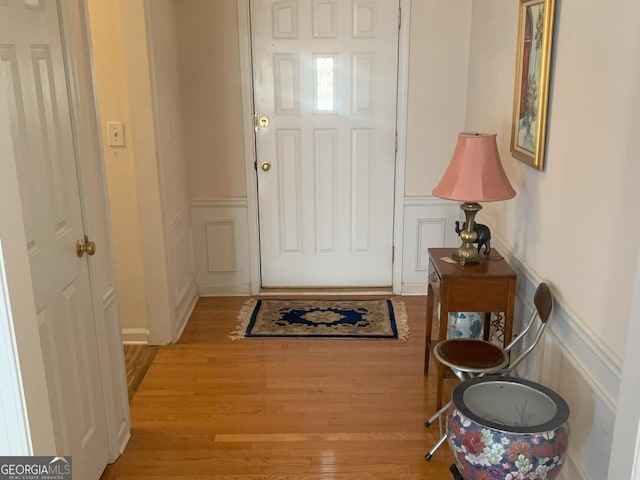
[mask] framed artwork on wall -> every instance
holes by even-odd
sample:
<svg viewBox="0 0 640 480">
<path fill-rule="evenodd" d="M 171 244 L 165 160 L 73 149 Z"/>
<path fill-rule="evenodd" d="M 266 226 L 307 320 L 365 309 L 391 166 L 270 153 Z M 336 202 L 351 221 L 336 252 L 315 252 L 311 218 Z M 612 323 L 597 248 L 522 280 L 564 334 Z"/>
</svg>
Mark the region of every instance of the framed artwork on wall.
<svg viewBox="0 0 640 480">
<path fill-rule="evenodd" d="M 516 64 L 511 141 L 511 152 L 514 157 L 539 170 L 543 170 L 544 166 L 547 113 L 555 4 L 555 0 L 519 0 L 519 11 Z"/>
</svg>

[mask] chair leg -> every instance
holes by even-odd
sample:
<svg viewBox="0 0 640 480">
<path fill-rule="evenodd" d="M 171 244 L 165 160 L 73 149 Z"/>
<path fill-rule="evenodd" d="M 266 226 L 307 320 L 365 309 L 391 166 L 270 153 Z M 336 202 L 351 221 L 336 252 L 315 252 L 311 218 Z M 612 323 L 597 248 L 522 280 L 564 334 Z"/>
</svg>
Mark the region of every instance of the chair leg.
<svg viewBox="0 0 640 480">
<path fill-rule="evenodd" d="M 425 456 L 425 460 L 428 461 L 430 460 L 437 450 L 445 441 L 447 437 L 446 434 L 441 436 L 441 437 L 438 441 L 432 448 Z"/>
<path fill-rule="evenodd" d="M 439 410 L 431 417 L 425 422 L 425 426 L 428 427 L 432 425 L 434 421 L 439 420 L 439 429 L 441 437 L 431 450 L 425 455 L 425 460 L 429 461 L 437 450 L 444 442 L 446 439 L 446 434 L 443 434 L 442 416 L 446 411 L 451 403 L 450 401 Z"/>
<path fill-rule="evenodd" d="M 446 404 L 431 417 L 425 422 L 425 427 L 430 427 L 432 423 L 436 420 L 441 418 L 442 416 L 447 410 L 451 403 L 451 401 L 450 401 Z"/>
</svg>

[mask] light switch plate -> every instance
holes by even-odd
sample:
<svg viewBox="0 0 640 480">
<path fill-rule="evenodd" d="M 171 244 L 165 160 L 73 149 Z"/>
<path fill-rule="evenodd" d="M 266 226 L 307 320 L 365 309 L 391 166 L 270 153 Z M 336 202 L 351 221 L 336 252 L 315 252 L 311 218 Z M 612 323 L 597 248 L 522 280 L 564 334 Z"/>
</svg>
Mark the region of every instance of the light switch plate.
<svg viewBox="0 0 640 480">
<path fill-rule="evenodd" d="M 107 122 L 108 142 L 109 146 L 124 146 L 125 144 L 124 131 L 123 122 Z"/>
</svg>

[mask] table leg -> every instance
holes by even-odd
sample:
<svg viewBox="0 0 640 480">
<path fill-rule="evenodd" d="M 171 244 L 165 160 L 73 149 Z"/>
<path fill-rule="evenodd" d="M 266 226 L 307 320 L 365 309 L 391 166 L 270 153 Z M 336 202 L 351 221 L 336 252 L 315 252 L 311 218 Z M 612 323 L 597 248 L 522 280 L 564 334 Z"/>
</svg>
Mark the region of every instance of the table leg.
<svg viewBox="0 0 640 480">
<path fill-rule="evenodd" d="M 491 320 L 491 312 L 485 312 L 484 315 L 483 335 L 483 339 L 487 342 L 490 338 Z"/>
<path fill-rule="evenodd" d="M 428 375 L 429 364 L 430 358 L 430 344 L 432 333 L 433 318 L 434 302 L 434 293 L 431 284 L 429 284 L 427 294 L 427 304 L 426 327 L 425 341 L 424 366 L 424 376 Z"/>
</svg>

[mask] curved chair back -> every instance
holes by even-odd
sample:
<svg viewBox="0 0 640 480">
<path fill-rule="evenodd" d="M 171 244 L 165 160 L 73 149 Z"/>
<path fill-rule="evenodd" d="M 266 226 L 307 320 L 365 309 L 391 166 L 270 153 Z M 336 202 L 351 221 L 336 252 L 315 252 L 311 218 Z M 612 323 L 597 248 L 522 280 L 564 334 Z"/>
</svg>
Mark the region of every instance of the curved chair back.
<svg viewBox="0 0 640 480">
<path fill-rule="evenodd" d="M 537 320 L 539 320 L 540 324 L 533 341 L 517 358 L 511 361 L 506 369 L 507 373 L 511 372 L 537 345 L 545 329 L 552 310 L 554 301 L 553 296 L 549 287 L 546 283 L 543 282 L 538 285 L 534 295 L 534 301 L 535 309 L 530 319 L 522 332 L 513 339 L 505 349 L 509 352 L 527 334 Z"/>
<path fill-rule="evenodd" d="M 547 321 L 553 307 L 553 297 L 551 293 L 550 289 L 547 284 L 543 282 L 538 287 L 534 295 L 534 304 L 541 321 L 544 323 Z"/>
</svg>

